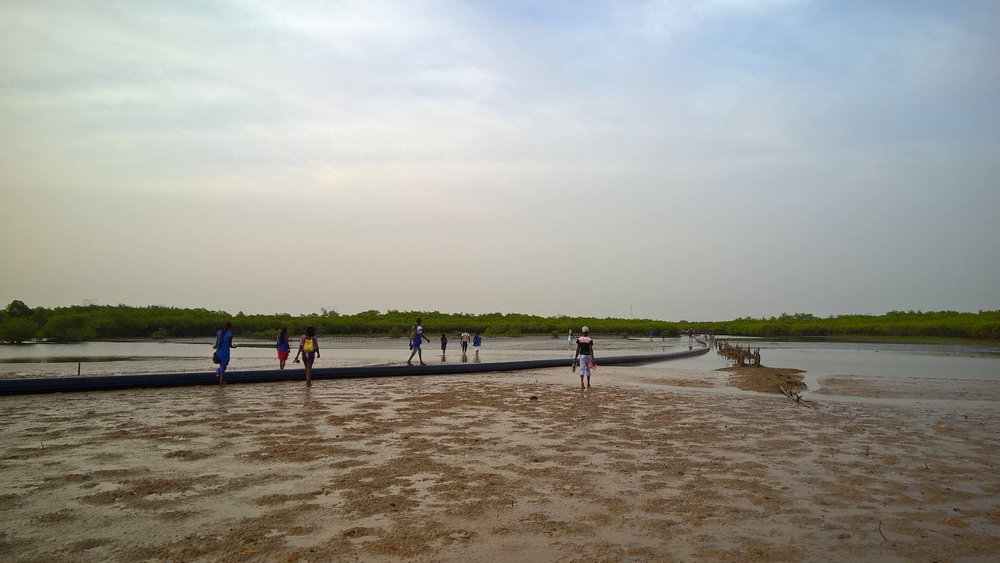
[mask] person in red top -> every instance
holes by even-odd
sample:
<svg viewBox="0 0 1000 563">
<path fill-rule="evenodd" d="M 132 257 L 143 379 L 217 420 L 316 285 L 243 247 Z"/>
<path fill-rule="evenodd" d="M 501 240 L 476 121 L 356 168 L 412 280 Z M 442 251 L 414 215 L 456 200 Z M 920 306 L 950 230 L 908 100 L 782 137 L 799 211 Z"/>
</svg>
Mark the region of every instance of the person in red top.
<svg viewBox="0 0 1000 563">
<path fill-rule="evenodd" d="M 579 365 L 579 372 L 581 380 L 581 389 L 590 388 L 590 379 L 592 372 L 592 367 L 594 358 L 593 349 L 594 342 L 589 336 L 589 328 L 585 325 L 582 329 L 583 335 L 575 341 L 577 345 L 574 360 L 574 366 Z M 584 386 L 584 376 L 586 376 L 586 386 Z"/>
<path fill-rule="evenodd" d="M 311 370 L 315 359 L 320 357 L 318 340 L 315 336 L 315 328 L 311 325 L 306 327 L 306 332 L 300 339 L 299 348 L 293 363 L 299 363 L 299 357 L 302 356 L 302 360 L 306 371 L 306 386 L 311 388 Z"/>
</svg>

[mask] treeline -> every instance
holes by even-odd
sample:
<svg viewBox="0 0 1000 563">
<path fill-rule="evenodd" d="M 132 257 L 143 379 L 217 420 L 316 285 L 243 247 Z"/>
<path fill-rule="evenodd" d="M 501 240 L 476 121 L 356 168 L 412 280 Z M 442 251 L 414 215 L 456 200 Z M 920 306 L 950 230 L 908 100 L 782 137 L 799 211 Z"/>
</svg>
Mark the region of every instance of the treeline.
<svg viewBox="0 0 1000 563">
<path fill-rule="evenodd" d="M 673 337 L 680 333 L 674 324 L 660 321 L 569 317 L 543 317 L 530 315 L 493 313 L 478 315 L 458 313 L 388 311 L 384 313 L 372 310 L 350 315 L 342 315 L 332 311 L 309 315 L 293 316 L 288 314 L 260 315 L 231 314 L 221 311 L 154 306 L 142 307 L 98 305 L 84 305 L 49 309 L 42 307 L 31 308 L 20 301 L 14 301 L 0 313 L 0 341 L 19 342 L 42 339 L 57 341 L 78 341 L 119 338 L 158 338 L 210 336 L 226 322 L 231 322 L 235 333 L 242 336 L 272 338 L 280 327 L 287 327 L 292 334 L 303 333 L 307 325 L 313 325 L 320 335 L 342 335 L 407 336 L 417 317 L 421 317 L 427 334 L 441 333 L 480 332 L 487 336 L 511 336 L 549 334 L 564 335 L 571 329 L 578 333 L 583 325 L 589 325 L 594 333 L 639 334 L 654 329 L 658 335 L 664 330 Z"/>
<path fill-rule="evenodd" d="M 695 323 L 698 326 L 711 330 L 716 334 L 769 337 L 774 336 L 848 336 L 903 337 L 917 336 L 932 337 L 952 337 L 976 339 L 1000 339 L 1000 310 L 969 313 L 949 311 L 934 312 L 892 311 L 883 315 L 844 315 L 822 318 L 807 314 L 782 315 L 777 317 L 756 319 L 748 317 L 722 322 Z"/>
<path fill-rule="evenodd" d="M 422 317 L 426 334 L 480 332 L 487 336 L 551 335 L 564 337 L 570 329 L 577 333 L 584 324 L 597 334 L 646 335 L 652 329 L 656 335 L 676 336 L 688 328 L 735 336 L 933 336 L 987 339 L 1000 339 L 1000 311 L 982 311 L 978 313 L 893 311 L 884 315 L 846 315 L 821 318 L 808 314 L 783 315 L 769 318 L 743 318 L 721 322 L 673 322 L 643 319 L 568 317 L 543 317 L 531 315 L 494 313 L 478 315 L 458 313 L 388 311 L 383 314 L 376 309 L 346 316 L 329 310 L 318 314 L 294 316 L 286 314 L 260 315 L 156 306 L 141 307 L 100 305 L 88 305 L 52 308 L 30 307 L 16 299 L 0 312 L 0 341 L 13 343 L 40 340 L 67 342 L 121 338 L 207 337 L 228 321 L 233 323 L 234 332 L 243 337 L 272 338 L 277 330 L 284 326 L 293 334 L 299 334 L 310 324 L 322 335 L 406 336 L 416 317 Z"/>
</svg>

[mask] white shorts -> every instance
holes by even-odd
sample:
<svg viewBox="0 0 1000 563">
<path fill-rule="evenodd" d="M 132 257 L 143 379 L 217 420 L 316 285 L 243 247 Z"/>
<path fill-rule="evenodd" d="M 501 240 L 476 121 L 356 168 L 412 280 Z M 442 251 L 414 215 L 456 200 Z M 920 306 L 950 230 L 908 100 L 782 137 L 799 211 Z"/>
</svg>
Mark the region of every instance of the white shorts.
<svg viewBox="0 0 1000 563">
<path fill-rule="evenodd" d="M 590 367 L 591 357 L 590 355 L 579 355 L 579 362 L 580 376 L 582 377 L 585 375 L 590 378 L 592 372 Z"/>
<path fill-rule="evenodd" d="M 474 346 L 473 347 L 475 351 L 479 351 L 480 350 L 480 346 L 478 345 Z"/>
</svg>

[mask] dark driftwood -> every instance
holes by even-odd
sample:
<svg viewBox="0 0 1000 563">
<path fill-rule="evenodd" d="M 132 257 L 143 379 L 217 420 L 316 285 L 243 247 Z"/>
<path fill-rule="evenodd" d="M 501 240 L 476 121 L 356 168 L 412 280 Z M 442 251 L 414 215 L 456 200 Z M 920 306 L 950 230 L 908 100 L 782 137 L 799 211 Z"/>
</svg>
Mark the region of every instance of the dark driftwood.
<svg viewBox="0 0 1000 563">
<path fill-rule="evenodd" d="M 761 365 L 760 347 L 756 348 L 744 347 L 738 343 L 735 345 L 730 345 L 728 341 L 723 340 L 721 341 L 716 341 L 715 346 L 718 354 L 732 361 L 736 364 L 742 367 L 748 365 L 758 367 Z"/>
</svg>

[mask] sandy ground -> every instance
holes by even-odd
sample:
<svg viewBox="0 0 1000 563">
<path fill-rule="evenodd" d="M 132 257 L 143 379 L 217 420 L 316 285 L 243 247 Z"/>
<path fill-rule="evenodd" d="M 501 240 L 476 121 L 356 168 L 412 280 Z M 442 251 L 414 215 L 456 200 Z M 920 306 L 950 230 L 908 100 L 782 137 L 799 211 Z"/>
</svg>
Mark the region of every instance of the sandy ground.
<svg viewBox="0 0 1000 563">
<path fill-rule="evenodd" d="M 731 374 L 728 384 L 743 390 L 767 393 L 781 393 L 788 396 L 793 396 L 797 393 L 806 390 L 806 386 L 802 370 L 786 368 L 774 368 L 763 365 L 759 366 L 734 366 L 718 369 Z"/>
<path fill-rule="evenodd" d="M 594 388 L 582 392 L 568 369 L 470 376 L 317 382 L 312 389 L 289 383 L 0 398 L 0 561 L 144 562 L 523 561 L 1000 561 L 1000 391 L 989 385 L 969 398 L 931 391 L 946 400 L 927 398 L 920 381 L 891 385 L 886 399 L 872 398 L 884 380 L 839 380 L 836 393 L 858 398 L 813 396 L 809 406 L 782 397 L 736 391 L 727 386 L 731 374 L 652 367 L 605 367 L 594 376 Z M 951 385 L 926 379 L 923 385 Z"/>
</svg>

